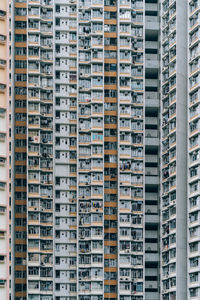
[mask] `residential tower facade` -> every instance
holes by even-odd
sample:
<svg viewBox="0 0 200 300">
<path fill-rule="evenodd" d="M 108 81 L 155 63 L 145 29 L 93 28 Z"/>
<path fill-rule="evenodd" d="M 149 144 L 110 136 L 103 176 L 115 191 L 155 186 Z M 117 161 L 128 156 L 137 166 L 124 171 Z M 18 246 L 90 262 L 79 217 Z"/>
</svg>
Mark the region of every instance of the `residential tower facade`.
<svg viewBox="0 0 200 300">
<path fill-rule="evenodd" d="M 157 1 L 116 1 L 112 0 L 72 1 L 12 1 L 11 6 L 11 48 L 14 54 L 11 59 L 12 84 L 11 89 L 12 123 L 11 154 L 12 160 L 11 177 L 12 181 L 11 198 L 12 215 L 11 292 L 12 299 L 83 299 L 130 299 L 134 300 L 151 299 L 159 299 L 159 217 L 158 213 L 159 197 L 159 168 L 158 164 L 159 146 L 158 116 L 159 108 L 159 60 L 158 51 L 159 9 Z"/>
<path fill-rule="evenodd" d="M 129 300 L 174 300 L 199 299 L 198 272 L 198 213 L 199 209 L 198 184 L 198 55 L 198 2 L 177 0 L 15 0 L 10 2 L 10 114 L 11 118 L 10 159 L 10 257 L 11 261 L 10 276 L 10 299 L 15 300 L 106 300 L 110 299 Z M 7 152 L 8 119 L 6 110 L 9 80 L 6 71 L 7 52 L 2 58 L 0 96 L 3 102 L 0 120 L 5 129 L 2 133 L 2 142 L 6 148 L 2 156 L 2 169 L 6 168 Z M 7 200 L 8 182 L 6 171 L 2 175 L 2 211 L 2 220 L 8 218 Z M 2 240 L 5 247 L 0 257 L 5 273 L 8 251 L 8 226 L 2 229 Z M 5 37 L 9 34 L 1 33 L 0 47 L 7 47 Z M 6 272 L 1 279 L 3 288 L 9 287 Z M 1 23 L 6 21 L 6 8 L 2 8 Z"/>
</svg>

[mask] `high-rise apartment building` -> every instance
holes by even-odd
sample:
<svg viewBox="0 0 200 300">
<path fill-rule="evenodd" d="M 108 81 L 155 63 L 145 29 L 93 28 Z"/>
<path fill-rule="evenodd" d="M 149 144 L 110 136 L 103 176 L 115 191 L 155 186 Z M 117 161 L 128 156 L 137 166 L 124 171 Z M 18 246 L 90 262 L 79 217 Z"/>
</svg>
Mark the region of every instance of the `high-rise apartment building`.
<svg viewBox="0 0 200 300">
<path fill-rule="evenodd" d="M 139 1 L 91 0 L 85 1 L 47 0 L 21 1 L 11 1 L 11 76 L 12 135 L 11 202 L 12 212 L 11 295 L 12 299 L 31 299 L 35 300 L 66 299 L 96 300 L 107 299 L 159 299 L 159 164 L 159 133 L 158 128 L 159 100 L 159 9 L 157 1 Z"/>
<path fill-rule="evenodd" d="M 17 300 L 184 300 L 196 300 L 200 298 L 199 273 L 199 136 L 198 124 L 199 114 L 198 50 L 199 44 L 199 1 L 173 0 L 12 0 L 8 11 L 8 1 L 0 0 L 0 228 L 0 296 L 7 300 L 9 286 L 8 267 L 9 256 L 8 205 L 10 206 L 10 300 Z M 10 95 L 10 148 L 8 148 L 8 99 Z M 8 57 L 10 53 L 10 90 L 8 72 Z M 9 150 L 10 154 L 10 190 L 8 178 Z M 10 20 L 10 34 L 8 34 L 8 16 Z M 10 38 L 10 52 L 7 46 Z M 7 198 L 10 192 L 10 204 Z"/>
</svg>

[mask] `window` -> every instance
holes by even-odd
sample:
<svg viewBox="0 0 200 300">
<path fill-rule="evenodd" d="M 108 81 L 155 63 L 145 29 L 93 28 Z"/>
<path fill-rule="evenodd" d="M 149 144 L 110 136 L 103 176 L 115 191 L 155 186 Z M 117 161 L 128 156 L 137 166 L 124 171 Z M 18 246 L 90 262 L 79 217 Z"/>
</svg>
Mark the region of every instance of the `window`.
<svg viewBox="0 0 200 300">
<path fill-rule="evenodd" d="M 0 10 L 0 17 L 2 17 L 6 16 L 6 11 L 2 10 Z"/>
<path fill-rule="evenodd" d="M 0 90 L 4 90 L 6 87 L 6 85 L 1 83 L 0 84 Z"/>
<path fill-rule="evenodd" d="M 190 171 L 190 177 L 192 177 L 197 176 L 198 172 L 198 168 L 196 166 L 195 168 L 191 168 Z"/>
<path fill-rule="evenodd" d="M 190 296 L 191 297 L 197 297 L 198 295 L 198 288 L 191 288 L 190 290 L 189 288 Z"/>
<path fill-rule="evenodd" d="M 0 287 L 5 285 L 6 284 L 6 280 L 0 279 Z"/>
</svg>

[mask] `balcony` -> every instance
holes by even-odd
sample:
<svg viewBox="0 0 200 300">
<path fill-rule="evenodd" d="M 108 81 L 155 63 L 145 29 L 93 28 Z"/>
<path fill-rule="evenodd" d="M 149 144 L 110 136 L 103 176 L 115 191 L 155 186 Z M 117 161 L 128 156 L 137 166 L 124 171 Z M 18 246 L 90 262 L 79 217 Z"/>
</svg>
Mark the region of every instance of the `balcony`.
<svg viewBox="0 0 200 300">
<path fill-rule="evenodd" d="M 146 257 L 146 262 L 154 263 L 158 263 L 159 261 L 159 254 L 157 253 L 147 253 L 145 257 Z"/>
<path fill-rule="evenodd" d="M 154 3 L 146 3 L 145 6 L 145 10 L 148 11 L 157 11 L 158 9 L 158 4 Z"/>
<path fill-rule="evenodd" d="M 147 34 L 151 35 L 149 34 L 153 33 L 153 31 L 158 31 L 159 29 L 159 22 L 158 17 L 152 16 L 146 16 L 145 19 L 145 29 L 147 30 Z"/>
<path fill-rule="evenodd" d="M 157 137 L 145 137 L 145 145 L 150 147 L 155 146 L 157 146 L 158 148 L 159 144 L 159 138 Z"/>
<path fill-rule="evenodd" d="M 157 176 L 145 176 L 145 184 L 148 185 L 158 185 L 159 183 L 159 177 Z"/>
<path fill-rule="evenodd" d="M 151 214 L 153 215 L 146 215 L 145 218 L 145 223 L 148 224 L 148 223 L 151 224 L 159 224 L 159 216 L 157 215 Z"/>
<path fill-rule="evenodd" d="M 154 59 L 149 57 L 150 58 L 146 58 L 145 65 L 145 66 L 147 70 L 150 69 L 158 69 L 159 67 L 159 61 L 158 59 Z"/>
</svg>

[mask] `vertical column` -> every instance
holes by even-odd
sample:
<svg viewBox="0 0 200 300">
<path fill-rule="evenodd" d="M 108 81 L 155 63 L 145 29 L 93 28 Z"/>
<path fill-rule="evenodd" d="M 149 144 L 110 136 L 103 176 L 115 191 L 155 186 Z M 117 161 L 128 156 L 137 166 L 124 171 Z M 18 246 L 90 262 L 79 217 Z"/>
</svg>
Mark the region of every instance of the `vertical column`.
<svg viewBox="0 0 200 300">
<path fill-rule="evenodd" d="M 187 223 L 186 216 L 186 212 L 187 208 L 186 203 L 186 177 L 187 172 L 186 165 L 187 156 L 186 147 L 187 143 L 186 130 L 187 119 L 186 96 L 186 66 L 187 64 L 186 59 L 187 55 L 186 48 L 186 1 L 170 1 L 166 0 L 161 2 L 162 30 L 162 51 L 161 55 L 162 59 L 162 88 L 161 92 L 162 100 L 162 160 L 161 164 L 162 168 L 162 192 L 161 207 L 162 211 L 161 222 L 161 245 L 162 289 L 161 291 L 163 300 L 186 299 L 186 236 L 187 232 L 186 227 Z"/>
<path fill-rule="evenodd" d="M 78 137 L 78 163 L 77 179 L 78 193 L 78 218 L 77 222 L 78 226 L 77 234 L 78 242 L 78 252 L 77 285 L 78 299 L 85 300 L 83 299 L 99 300 L 103 299 L 103 253 L 104 249 L 103 234 L 103 193 L 104 180 L 103 171 L 104 160 L 103 153 L 103 143 L 104 139 L 103 126 L 104 124 L 103 119 L 103 97 L 104 82 L 103 65 L 103 15 L 103 1 L 87 0 L 78 2 L 78 10 L 79 14 L 78 23 L 78 37 L 77 41 L 78 49 L 78 102 L 77 119 L 78 123 L 77 127 Z"/>
<path fill-rule="evenodd" d="M 1 130 L 0 131 L 0 238 L 1 236 L 0 243 L 0 298 L 9 300 L 9 169 L 9 147 L 8 149 L 9 141 L 9 121 L 8 117 L 9 113 L 9 76 L 8 78 L 9 62 L 8 58 L 9 56 L 9 40 L 9 16 L 8 14 L 9 10 L 7 1 L 1 1 L 0 6 L 0 126 Z"/>
<path fill-rule="evenodd" d="M 104 77 L 104 299 L 116 299 L 118 291 L 117 290 L 118 286 L 117 261 L 118 250 L 117 243 L 118 245 L 117 216 L 117 145 L 118 141 L 117 134 L 117 43 L 117 1 L 105 1 L 104 4 Z"/>
<path fill-rule="evenodd" d="M 159 290 L 160 270 L 159 242 L 160 244 L 159 219 L 159 210 L 160 206 L 159 195 L 160 190 L 159 183 L 159 145 L 159 115 L 160 111 L 159 98 L 160 94 L 159 73 L 160 64 L 159 63 L 159 44 L 160 40 L 159 33 L 159 8 L 158 1 L 154 1 L 154 2 L 146 0 L 145 3 L 145 299 L 149 299 L 160 300 Z"/>
<path fill-rule="evenodd" d="M 11 106 L 12 104 L 12 145 L 11 160 L 12 158 L 11 173 L 12 190 L 11 201 L 12 235 L 12 243 L 11 247 L 12 255 L 12 299 L 26 299 L 27 293 L 27 281 L 26 283 L 27 273 L 26 267 L 27 259 L 27 226 L 27 208 L 26 204 L 27 194 L 27 178 L 26 174 L 27 170 L 27 93 L 27 2 L 19 3 L 14 0 L 11 4 L 12 40 L 12 56 L 11 61 L 12 83 L 11 91 L 12 95 Z"/>
<path fill-rule="evenodd" d="M 27 297 L 34 300 L 45 299 L 52 300 L 53 286 L 53 188 L 53 1 L 50 0 L 46 1 L 31 0 L 27 2 L 28 8 L 27 25 L 28 29 L 27 38 L 27 126 L 28 130 L 27 135 L 27 160 L 28 164 L 27 171 L 27 244 Z"/>
<path fill-rule="evenodd" d="M 200 205 L 199 184 L 199 111 L 199 71 L 198 73 L 199 65 L 199 49 L 200 45 L 199 40 L 199 1 L 189 1 L 188 4 L 188 77 L 188 148 L 188 171 L 188 214 L 187 216 L 188 226 L 188 282 L 187 299 L 198 299 L 200 296 L 199 275 L 200 277 L 199 268 L 199 209 Z"/>
<path fill-rule="evenodd" d="M 144 210 L 145 206 L 144 201 L 144 101 L 144 1 L 120 1 L 118 4 L 118 154 L 118 234 L 119 238 L 118 243 L 118 263 L 119 299 L 144 299 L 144 232 Z"/>
<path fill-rule="evenodd" d="M 76 299 L 77 295 L 77 265 L 78 261 L 77 252 L 77 162 L 77 46 L 77 21 L 78 16 L 77 5 L 77 1 L 59 1 L 55 0 L 55 23 L 54 30 L 55 52 L 55 109 L 54 121 L 55 149 L 55 241 L 55 299 Z"/>
</svg>

